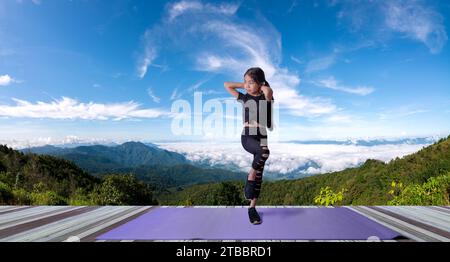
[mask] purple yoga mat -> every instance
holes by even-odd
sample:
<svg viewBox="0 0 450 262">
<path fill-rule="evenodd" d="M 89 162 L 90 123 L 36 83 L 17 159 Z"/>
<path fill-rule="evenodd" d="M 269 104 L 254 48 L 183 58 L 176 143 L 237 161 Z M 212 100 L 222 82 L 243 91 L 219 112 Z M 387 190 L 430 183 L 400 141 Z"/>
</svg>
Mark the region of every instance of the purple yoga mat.
<svg viewBox="0 0 450 262">
<path fill-rule="evenodd" d="M 248 221 L 248 208 L 163 208 L 157 207 L 135 219 L 108 232 L 98 237 L 99 240 L 186 240 L 195 239 L 218 240 L 275 240 L 279 239 L 288 240 L 366 240 L 370 237 L 377 237 L 381 239 L 392 239 L 402 235 L 345 207 L 331 208 L 257 208 L 264 223 L 257 225 L 253 225 Z"/>
</svg>

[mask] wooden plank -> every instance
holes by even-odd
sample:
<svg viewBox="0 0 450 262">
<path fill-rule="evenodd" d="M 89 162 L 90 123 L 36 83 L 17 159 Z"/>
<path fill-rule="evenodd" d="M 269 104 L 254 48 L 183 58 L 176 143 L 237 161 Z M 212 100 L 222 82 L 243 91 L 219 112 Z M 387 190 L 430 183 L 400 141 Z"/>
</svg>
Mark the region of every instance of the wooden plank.
<svg viewBox="0 0 450 262">
<path fill-rule="evenodd" d="M 80 209 L 73 210 L 52 216 L 37 220 L 20 224 L 0 230 L 0 241 L 8 241 L 4 238 L 8 238 L 14 235 L 18 234 L 49 224 L 61 221 L 62 219 L 81 214 L 88 212 L 97 208 L 98 207 L 84 207 Z"/>
</svg>

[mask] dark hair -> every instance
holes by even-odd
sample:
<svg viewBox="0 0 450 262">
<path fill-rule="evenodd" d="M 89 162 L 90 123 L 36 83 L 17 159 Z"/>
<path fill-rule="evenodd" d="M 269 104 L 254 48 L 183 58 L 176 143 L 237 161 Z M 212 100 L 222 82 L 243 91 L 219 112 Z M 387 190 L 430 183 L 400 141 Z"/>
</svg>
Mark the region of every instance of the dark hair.
<svg viewBox="0 0 450 262">
<path fill-rule="evenodd" d="M 270 87 L 270 85 L 266 79 L 265 78 L 265 74 L 263 70 L 261 68 L 257 67 L 253 67 L 251 68 L 250 68 L 245 72 L 244 77 L 247 75 L 248 75 L 256 82 L 261 85 L 265 85 Z"/>
</svg>

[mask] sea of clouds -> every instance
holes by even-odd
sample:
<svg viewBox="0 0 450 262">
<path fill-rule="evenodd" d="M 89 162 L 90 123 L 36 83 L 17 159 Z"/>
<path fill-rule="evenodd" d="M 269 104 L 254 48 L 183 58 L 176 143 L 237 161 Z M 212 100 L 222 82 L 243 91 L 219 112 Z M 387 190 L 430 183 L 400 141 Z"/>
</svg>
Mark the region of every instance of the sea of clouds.
<svg viewBox="0 0 450 262">
<path fill-rule="evenodd" d="M 292 177 L 301 177 L 311 175 L 343 170 L 350 167 L 356 167 L 363 163 L 368 159 L 375 159 L 387 162 L 397 157 L 401 158 L 406 155 L 416 152 L 430 144 L 408 144 L 376 145 L 371 146 L 351 145 L 321 144 L 306 144 L 284 142 L 284 143 L 269 143 L 270 156 L 266 163 L 264 172 L 270 176 L 281 177 L 288 174 Z M 188 142 L 174 142 L 172 143 L 155 143 L 161 148 L 179 153 L 185 155 L 188 160 L 199 164 L 220 167 L 225 167 L 231 169 L 248 172 L 251 167 L 253 155 L 245 151 L 240 143 L 210 143 Z"/>
</svg>

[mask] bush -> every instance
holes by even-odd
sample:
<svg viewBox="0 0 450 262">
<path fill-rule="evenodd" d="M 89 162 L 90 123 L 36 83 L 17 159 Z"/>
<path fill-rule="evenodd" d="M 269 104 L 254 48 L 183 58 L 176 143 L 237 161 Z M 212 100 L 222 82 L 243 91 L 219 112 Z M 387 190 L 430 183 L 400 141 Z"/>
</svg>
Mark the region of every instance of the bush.
<svg viewBox="0 0 450 262">
<path fill-rule="evenodd" d="M 321 205 L 325 204 L 325 206 L 332 205 L 343 200 L 345 190 L 346 191 L 348 190 L 344 189 L 337 193 L 334 193 L 332 189 L 328 186 L 324 187 L 326 188 L 321 188 L 320 193 L 319 195 L 314 198 L 314 203 L 317 204 Z"/>
<path fill-rule="evenodd" d="M 32 202 L 30 194 L 24 189 L 22 188 L 18 188 L 20 189 L 15 189 L 13 190 L 14 200 L 13 204 L 16 205 L 30 205 Z"/>
<path fill-rule="evenodd" d="M 41 193 L 33 192 L 31 194 L 31 201 L 32 205 L 67 205 L 67 201 L 62 197 L 53 191 L 46 191 Z"/>
<path fill-rule="evenodd" d="M 94 189 L 92 196 L 96 204 L 103 205 L 153 205 L 158 203 L 153 200 L 151 191 L 149 186 L 137 180 L 134 176 L 130 175 L 109 175 L 105 176 L 103 182 Z"/>
<path fill-rule="evenodd" d="M 228 206 L 237 205 L 242 205 L 244 201 L 241 197 L 241 192 L 235 185 L 230 182 L 221 182 L 218 188 L 214 191 L 212 199 L 213 203 L 211 204 L 216 205 L 230 205 Z"/>
<path fill-rule="evenodd" d="M 0 182 L 0 204 L 10 204 L 14 197 L 10 187 L 6 184 L 2 182 Z"/>
<path fill-rule="evenodd" d="M 394 182 L 390 185 L 395 189 L 392 189 L 388 192 L 393 196 L 392 200 L 388 201 L 388 205 L 449 205 L 450 203 L 449 199 L 450 185 L 450 172 L 448 174 L 436 177 L 430 177 L 424 184 L 420 185 L 416 184 L 412 184 L 407 186 L 402 190 L 403 186 L 398 186 L 399 184 Z"/>
<path fill-rule="evenodd" d="M 75 193 L 69 197 L 69 205 L 78 206 L 84 206 L 95 205 L 95 201 L 92 198 L 92 194 L 90 194 L 86 193 L 86 191 L 82 189 L 77 189 Z"/>
</svg>

